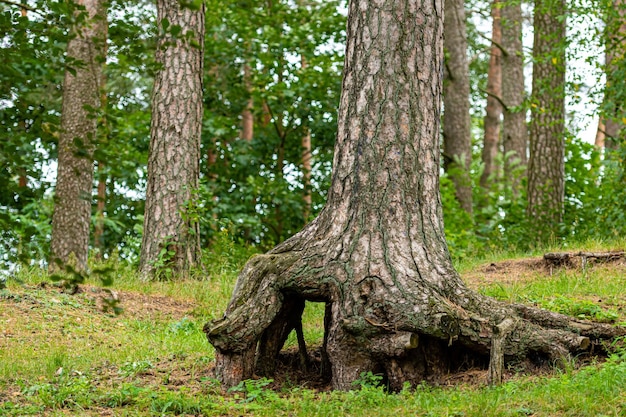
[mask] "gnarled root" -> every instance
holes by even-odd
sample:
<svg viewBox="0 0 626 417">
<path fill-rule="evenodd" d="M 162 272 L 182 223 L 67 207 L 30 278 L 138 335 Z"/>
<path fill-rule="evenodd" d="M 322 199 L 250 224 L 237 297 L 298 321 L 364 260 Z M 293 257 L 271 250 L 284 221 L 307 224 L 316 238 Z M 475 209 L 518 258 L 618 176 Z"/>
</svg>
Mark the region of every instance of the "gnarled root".
<svg viewBox="0 0 626 417">
<path fill-rule="evenodd" d="M 363 291 L 350 293 L 350 286 L 324 287 L 312 273 L 302 273 L 306 271 L 301 252 L 293 251 L 256 256 L 246 266 L 239 277 L 233 297 L 223 318 L 205 326 L 208 339 L 216 348 L 216 375 L 226 388 L 256 375 L 271 376 L 274 371 L 277 357 L 290 331 L 297 330 L 302 366 L 306 367 L 308 359 L 301 329 L 305 300 L 326 302 L 325 333 L 322 354 L 324 371 L 331 370 L 333 388 L 338 389 L 352 389 L 354 381 L 367 371 L 383 374 L 388 388 L 399 391 L 406 382 L 415 384 L 425 379 L 435 379 L 469 360 L 489 369 L 489 383 L 500 383 L 506 360 L 522 360 L 527 357 L 541 357 L 553 363 L 565 360 L 571 355 L 586 351 L 595 341 L 626 335 L 626 328 L 578 320 L 567 316 L 523 305 L 501 303 L 461 289 L 456 301 L 442 296 L 430 286 L 416 287 L 415 294 L 422 294 L 422 298 L 411 298 L 413 293 L 406 292 L 405 299 L 390 299 L 382 287 L 370 286 L 367 295 Z"/>
</svg>

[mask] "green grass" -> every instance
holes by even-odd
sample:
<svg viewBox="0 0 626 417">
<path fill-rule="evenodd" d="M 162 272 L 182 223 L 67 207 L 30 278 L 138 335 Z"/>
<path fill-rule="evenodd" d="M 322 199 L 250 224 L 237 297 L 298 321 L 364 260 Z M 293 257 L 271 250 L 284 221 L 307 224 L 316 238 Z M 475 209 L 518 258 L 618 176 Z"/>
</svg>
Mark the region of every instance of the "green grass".
<svg viewBox="0 0 626 417">
<path fill-rule="evenodd" d="M 579 368 L 575 366 L 541 375 L 518 375 L 497 388 L 478 384 L 437 387 L 425 385 L 396 394 L 388 394 L 366 377 L 351 392 L 318 392 L 299 385 L 272 391 L 268 380 L 248 381 L 224 396 L 209 371 L 215 354 L 202 331 L 203 324 L 223 313 L 244 257 L 225 261 L 215 258 L 213 266 L 192 281 L 147 283 L 139 281 L 130 268 L 114 264 L 114 290 L 120 292 L 122 315 L 101 312 L 99 298 L 107 294 L 90 288 L 99 284 L 98 278 L 89 278 L 87 290 L 75 295 L 66 294 L 51 286 L 46 274 L 38 269 L 24 270 L 8 280 L 6 289 L 0 291 L 0 416 L 101 416 L 220 415 L 291 416 L 543 416 L 626 416 L 626 351 L 616 342 L 615 353 L 605 362 Z M 579 269 L 555 271 L 552 276 L 536 271 L 527 271 L 527 277 L 519 282 L 502 282 L 479 286 L 479 291 L 505 301 L 531 303 L 570 315 L 616 323 L 626 322 L 626 275 L 623 268 L 597 264 L 583 272 Z M 323 336 L 324 304 L 307 302 L 304 318 L 305 337 L 309 343 L 320 343 Z M 522 257 L 518 254 L 496 254 L 480 261 L 470 260 L 461 265 L 461 273 L 478 270 L 482 264 Z M 594 247 L 572 249 L 603 250 L 602 244 Z M 296 346 L 293 334 L 286 345 Z"/>
</svg>

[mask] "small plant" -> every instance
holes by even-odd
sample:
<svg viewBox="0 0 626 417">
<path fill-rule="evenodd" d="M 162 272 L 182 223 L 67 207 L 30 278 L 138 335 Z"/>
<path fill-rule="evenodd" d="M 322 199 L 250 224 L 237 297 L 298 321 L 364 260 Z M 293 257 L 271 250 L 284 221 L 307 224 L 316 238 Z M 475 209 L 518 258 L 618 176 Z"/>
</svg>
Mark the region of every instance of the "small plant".
<svg viewBox="0 0 626 417">
<path fill-rule="evenodd" d="M 168 281 L 172 279 L 174 274 L 174 267 L 173 269 L 174 257 L 176 256 L 175 243 L 171 241 L 171 237 L 169 235 L 161 244 L 161 248 L 156 258 L 152 264 L 154 271 L 154 275 L 157 280 Z"/>
<path fill-rule="evenodd" d="M 177 322 L 172 323 L 169 327 L 169 331 L 173 333 L 180 334 L 189 335 L 195 333 L 197 329 L 196 323 L 188 318 L 189 317 L 185 317 Z"/>
<path fill-rule="evenodd" d="M 153 368 L 153 364 L 147 360 L 143 360 L 139 361 L 127 362 L 120 367 L 119 372 L 122 376 L 127 377 L 139 375 L 146 373 L 148 370 Z"/>
<path fill-rule="evenodd" d="M 278 395 L 272 391 L 265 388 L 274 381 L 272 379 L 262 378 L 257 380 L 246 380 L 242 381 L 237 385 L 229 389 L 229 392 L 240 392 L 244 394 L 245 398 L 243 402 L 249 403 L 254 401 L 265 400 L 276 397 Z"/>
<path fill-rule="evenodd" d="M 383 378 L 382 375 L 374 374 L 370 371 L 366 372 L 362 372 L 357 380 L 355 380 L 352 384 L 358 387 L 363 388 L 376 388 L 381 386 Z"/>
</svg>

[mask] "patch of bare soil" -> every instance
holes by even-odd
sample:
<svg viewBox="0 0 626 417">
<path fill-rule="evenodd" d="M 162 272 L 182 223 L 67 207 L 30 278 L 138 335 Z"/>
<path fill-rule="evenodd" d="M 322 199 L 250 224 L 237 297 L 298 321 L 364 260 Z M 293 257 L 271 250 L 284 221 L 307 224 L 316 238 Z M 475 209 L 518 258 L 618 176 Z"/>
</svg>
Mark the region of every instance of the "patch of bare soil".
<svg viewBox="0 0 626 417">
<path fill-rule="evenodd" d="M 122 314 L 128 317 L 146 318 L 147 317 L 162 317 L 181 318 L 189 314 L 197 306 L 191 302 L 178 300 L 170 297 L 158 295 L 115 290 L 109 291 L 105 289 L 98 287 L 81 286 L 81 291 L 96 302 L 97 307 L 101 310 L 106 310 L 107 305 L 105 300 L 113 298 L 118 301 L 118 305 L 123 309 Z"/>
<path fill-rule="evenodd" d="M 467 285 L 473 289 L 497 283 L 504 284 L 524 283 L 533 281 L 540 276 L 550 276 L 561 268 L 582 270 L 602 265 L 609 265 L 613 268 L 626 271 L 626 258 L 623 251 L 617 252 L 592 253 L 580 252 L 547 254 L 541 257 L 514 259 L 482 265 L 474 270 L 465 272 L 462 276 Z"/>
<path fill-rule="evenodd" d="M 544 273 L 545 263 L 544 259 L 540 257 L 533 258 L 517 259 L 488 264 L 480 266 L 474 270 L 463 273 L 462 276 L 467 285 L 474 289 L 484 286 L 496 283 L 508 284 L 530 282 L 540 274 Z"/>
</svg>

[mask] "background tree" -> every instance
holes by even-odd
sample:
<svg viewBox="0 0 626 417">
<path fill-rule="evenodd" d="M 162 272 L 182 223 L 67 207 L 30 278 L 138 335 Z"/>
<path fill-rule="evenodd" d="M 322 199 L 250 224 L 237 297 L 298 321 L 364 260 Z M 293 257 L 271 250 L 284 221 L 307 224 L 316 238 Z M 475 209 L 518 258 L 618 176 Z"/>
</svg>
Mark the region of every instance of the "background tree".
<svg viewBox="0 0 626 417">
<path fill-rule="evenodd" d="M 463 0 L 445 0 L 444 43 L 445 54 L 444 105 L 443 128 L 443 146 L 444 168 L 453 181 L 456 189 L 456 196 L 462 208 L 468 213 L 472 213 L 472 184 L 469 173 L 472 154 L 471 147 L 470 94 L 469 71 L 467 56 L 467 45 L 465 15 L 465 8 Z"/>
<path fill-rule="evenodd" d="M 51 269 L 55 269 L 58 263 L 63 264 L 71 261 L 71 256 L 75 257 L 76 267 L 86 269 L 89 245 L 93 175 L 93 151 L 97 133 L 97 121 L 102 89 L 102 67 L 104 60 L 105 28 L 106 24 L 104 2 L 97 0 L 86 0 L 75 4 L 80 6 L 75 13 L 76 22 L 70 39 L 67 46 L 67 66 L 63 87 L 63 103 L 58 151 L 58 164 L 54 213 L 52 219 L 52 226 L 50 264 Z"/>
<path fill-rule="evenodd" d="M 204 23 L 204 1 L 195 1 L 185 5 L 175 0 L 158 0 L 157 7 L 160 35 L 157 47 L 156 60 L 161 67 L 156 74 L 152 98 L 151 137 L 148 164 L 148 176 L 140 268 L 142 276 L 147 279 L 152 276 L 159 265 L 182 275 L 187 274 L 190 268 L 195 265 L 199 256 L 199 233 L 197 215 L 194 211 L 194 191 L 198 188 L 200 149 L 200 138 L 202 123 L 202 90 Z"/>
<path fill-rule="evenodd" d="M 347 390 L 363 372 L 383 372 L 391 389 L 400 390 L 406 381 L 414 385 L 429 375 L 446 373 L 456 360 L 476 360 L 499 341 L 507 358 L 539 357 L 556 361 L 589 346 L 588 335 L 601 338 L 623 333 L 623 329 L 579 322 L 568 317 L 520 305 L 499 303 L 467 289 L 452 266 L 444 235 L 439 188 L 439 126 L 443 48 L 442 1 L 429 2 L 384 0 L 379 2 L 353 0 L 349 6 L 346 55 L 333 174 L 327 205 L 316 219 L 291 238 L 264 255 L 254 256 L 242 270 L 224 317 L 204 327 L 208 337 L 216 349 L 216 374 L 226 388 L 257 374 L 269 376 L 275 368 L 277 356 L 289 333 L 300 326 L 305 300 L 326 303 L 322 359 L 331 368 L 333 388 Z"/>
<path fill-rule="evenodd" d="M 492 4 L 492 44 L 490 50 L 490 55 L 487 85 L 487 98 L 486 113 L 484 121 L 484 137 L 482 155 L 482 161 L 484 165 L 484 169 L 480 179 L 480 185 L 484 190 L 488 190 L 490 186 L 490 182 L 497 169 L 496 161 L 498 153 L 500 140 L 500 132 L 502 112 L 501 100 L 502 92 L 502 65 L 501 61 L 502 57 L 501 44 L 502 40 L 501 27 L 501 2 L 498 0 L 494 0 Z"/>
<path fill-rule="evenodd" d="M 563 13 L 567 9 L 563 0 L 536 0 L 534 12 L 533 79 L 533 88 L 531 108 L 531 126 L 530 157 L 528 169 L 527 212 L 529 218 L 535 227 L 537 241 L 546 243 L 557 236 L 559 224 L 563 220 L 564 200 L 564 185 L 565 97 L 565 71 L 566 45 L 565 41 L 566 21 Z"/>
<path fill-rule="evenodd" d="M 525 176 L 528 146 L 528 130 L 526 120 L 526 111 L 524 105 L 525 94 L 524 79 L 524 54 L 522 42 L 522 13 L 521 0 L 507 0 L 502 2 L 501 16 L 502 38 L 502 97 L 504 116 L 502 131 L 503 150 L 505 157 L 505 174 L 509 180 L 513 191 L 516 195 L 520 193 L 521 181 L 514 177 L 513 168 L 518 165 L 522 167 L 521 177 Z"/>
</svg>

